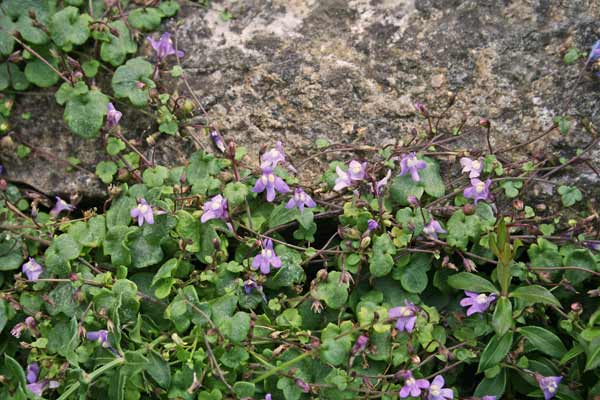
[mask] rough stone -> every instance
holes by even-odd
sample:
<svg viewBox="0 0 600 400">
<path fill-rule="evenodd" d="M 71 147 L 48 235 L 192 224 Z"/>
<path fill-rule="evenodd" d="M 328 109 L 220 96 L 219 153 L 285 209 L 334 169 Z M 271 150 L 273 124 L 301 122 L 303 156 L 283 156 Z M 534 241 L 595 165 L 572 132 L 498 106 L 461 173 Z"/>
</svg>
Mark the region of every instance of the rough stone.
<svg viewBox="0 0 600 400">
<path fill-rule="evenodd" d="M 183 65 L 189 82 L 208 114 L 196 117 L 197 122 L 214 125 L 226 137 L 256 153 L 262 145 L 282 140 L 295 161 L 303 159 L 317 138 L 326 138 L 333 142 L 362 142 L 381 145 L 406 138 L 413 126 L 424 126 L 414 111 L 413 102 L 420 101 L 436 112 L 443 110 L 449 90 L 457 94 L 456 103 L 441 126 L 446 130 L 468 117 L 464 135 L 454 146 L 485 148 L 485 130 L 476 124 L 482 116 L 492 121 L 492 145 L 497 149 L 524 142 L 552 124 L 553 117 L 568 114 L 588 117 L 595 124 L 600 123 L 600 81 L 587 72 L 579 76 L 584 61 L 567 67 L 561 59 L 571 46 L 586 51 L 600 36 L 600 3 L 596 0 L 285 0 L 249 0 L 231 3 L 232 21 L 222 21 L 218 5 L 208 9 L 184 0 L 179 16 L 163 28 L 174 33 L 179 47 L 187 52 Z M 47 151 L 52 157 L 33 156 L 21 161 L 5 148 L 0 154 L 11 179 L 33 186 L 46 194 L 81 192 L 86 196 L 101 196 L 106 188 L 92 175 L 80 169 L 65 175 L 65 164 L 58 160 L 77 155 L 82 161 L 82 167 L 93 170 L 95 163 L 106 155 L 99 151 L 103 140 L 85 141 L 70 135 L 50 94 L 18 96 L 15 115 L 28 110 L 34 114 L 30 121 L 12 121 L 17 136 Z M 548 157 L 569 157 L 592 140 L 581 127 L 575 126 L 566 138 L 555 132 L 543 140 L 513 150 L 511 156 L 520 159 L 531 153 Z M 155 158 L 168 164 L 181 163 L 195 148 L 193 140 L 185 135 L 181 138 L 161 137 L 153 154 Z M 126 110 L 127 136 L 141 144 L 150 155 L 153 151 L 145 146 L 145 138 L 157 128 L 137 110 Z M 576 175 L 579 181 L 598 183 L 599 177 L 590 168 L 581 168 Z M 596 148 L 588 157 L 598 165 L 600 149 Z M 207 136 L 195 132 L 205 146 L 210 146 Z M 186 87 L 178 82 L 177 91 L 187 95 Z"/>
</svg>

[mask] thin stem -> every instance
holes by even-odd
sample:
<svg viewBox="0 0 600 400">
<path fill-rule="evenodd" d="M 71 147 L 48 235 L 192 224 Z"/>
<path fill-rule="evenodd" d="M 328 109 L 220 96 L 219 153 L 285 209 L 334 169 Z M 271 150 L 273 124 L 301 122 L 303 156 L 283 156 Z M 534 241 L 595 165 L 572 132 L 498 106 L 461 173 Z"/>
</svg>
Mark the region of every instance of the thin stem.
<svg viewBox="0 0 600 400">
<path fill-rule="evenodd" d="M 308 351 L 290 360 L 279 365 L 260 375 L 251 382 L 254 383 L 258 383 L 283 370 L 290 367 L 295 364 L 312 355 L 312 351 Z"/>
<path fill-rule="evenodd" d="M 41 61 L 49 68 L 68 84 L 73 86 L 73 83 L 50 63 L 46 60 L 38 53 L 18 38 L 16 34 L 13 34 L 13 39 L 17 42 L 29 52 L 32 54 Z"/>
</svg>

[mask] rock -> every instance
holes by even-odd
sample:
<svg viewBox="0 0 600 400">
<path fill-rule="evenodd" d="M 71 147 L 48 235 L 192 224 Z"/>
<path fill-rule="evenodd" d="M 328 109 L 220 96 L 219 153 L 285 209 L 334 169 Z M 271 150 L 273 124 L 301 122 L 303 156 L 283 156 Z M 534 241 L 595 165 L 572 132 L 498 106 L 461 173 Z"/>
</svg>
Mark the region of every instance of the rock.
<svg viewBox="0 0 600 400">
<path fill-rule="evenodd" d="M 175 35 L 179 47 L 187 52 L 183 64 L 190 85 L 208 113 L 196 119 L 217 127 L 227 140 L 234 140 L 256 154 L 261 145 L 283 141 L 293 160 L 303 160 L 317 138 L 326 138 L 333 142 L 363 142 L 380 145 L 406 137 L 412 127 L 422 126 L 411 105 L 418 100 L 435 112 L 442 112 L 449 90 L 457 94 L 456 104 L 441 125 L 445 130 L 457 125 L 466 114 L 468 120 L 463 137 L 453 146 L 486 149 L 485 132 L 477 123 L 482 116 L 492 121 L 491 143 L 497 149 L 524 143 L 552 124 L 555 115 L 586 115 L 594 124 L 600 123 L 599 81 L 586 72 L 575 86 L 582 63 L 566 66 L 561 58 L 571 46 L 586 52 L 600 36 L 600 3 L 594 0 L 548 1 L 515 0 L 508 3 L 489 0 L 249 0 L 231 3 L 232 21 L 222 21 L 217 7 L 205 8 L 186 0 L 178 16 L 164 27 Z M 96 162 L 107 157 L 99 150 L 103 140 L 83 141 L 68 132 L 51 93 L 18 95 L 13 121 L 15 136 L 34 144 L 53 156 L 34 154 L 24 161 L 2 151 L 1 157 L 10 179 L 27 184 L 49 195 L 82 192 L 85 197 L 102 196 L 106 187 L 85 169 L 66 174 L 63 159 L 73 155 L 81 159 L 83 168 L 93 171 Z M 542 150 L 544 154 L 569 157 L 592 140 L 580 126 L 574 126 L 567 138 L 555 132 L 543 140 L 511 150 L 510 158 L 524 158 L 528 152 Z M 181 163 L 195 148 L 191 137 L 176 138 L 161 136 L 154 157 L 167 164 Z M 126 137 L 142 141 L 157 128 L 136 110 L 125 110 Z M 598 183 L 599 177 L 588 168 L 580 168 L 577 180 Z M 32 111 L 31 121 L 19 121 L 17 117 L 22 111 Z M 598 165 L 600 150 L 596 149 L 588 156 Z M 208 138 L 198 131 L 196 135 L 208 146 Z M 178 84 L 177 91 L 187 95 L 185 85 Z M 320 167 L 313 163 L 311 172 L 318 173 Z"/>
</svg>

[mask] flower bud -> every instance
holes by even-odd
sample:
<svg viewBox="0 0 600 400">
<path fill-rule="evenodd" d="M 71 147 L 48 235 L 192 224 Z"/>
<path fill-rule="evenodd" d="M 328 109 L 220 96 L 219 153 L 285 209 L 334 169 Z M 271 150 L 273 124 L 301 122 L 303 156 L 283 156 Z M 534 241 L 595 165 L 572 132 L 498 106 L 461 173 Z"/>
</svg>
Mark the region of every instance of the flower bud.
<svg viewBox="0 0 600 400">
<path fill-rule="evenodd" d="M 463 260 L 463 265 L 466 271 L 469 272 L 477 272 L 477 266 L 471 259 L 465 258 Z"/>
<path fill-rule="evenodd" d="M 365 249 L 370 245 L 371 241 L 371 240 L 370 236 L 366 236 L 361 240 L 360 247 L 361 249 Z"/>
<path fill-rule="evenodd" d="M 487 129 L 489 129 L 491 126 L 490 120 L 483 118 L 479 120 L 479 125 Z"/>
<path fill-rule="evenodd" d="M 417 355 L 412 355 L 410 358 L 412 363 L 415 364 L 419 364 L 421 361 L 420 357 Z"/>
<path fill-rule="evenodd" d="M 447 107 L 450 107 L 454 105 L 456 98 L 456 94 L 453 92 L 450 91 L 446 94 L 449 96 L 447 104 Z"/>
<path fill-rule="evenodd" d="M 476 209 L 474 205 L 472 204 L 467 204 L 462 207 L 462 208 L 465 215 L 472 215 L 474 214 Z"/>
<path fill-rule="evenodd" d="M 520 211 L 521 209 L 522 211 L 524 207 L 524 203 L 523 201 L 519 199 L 514 199 L 512 203 L 513 208 Z"/>
<path fill-rule="evenodd" d="M 189 114 L 193 112 L 195 108 L 194 104 L 191 100 L 187 99 L 183 102 L 182 109 L 186 114 Z"/>
<path fill-rule="evenodd" d="M 582 312 L 583 308 L 581 304 L 582 303 L 577 302 L 573 302 L 570 307 L 572 311 L 578 314 Z"/>
<path fill-rule="evenodd" d="M 298 378 L 295 381 L 296 386 L 297 386 L 305 393 L 309 393 L 310 391 L 310 385 Z"/>
<path fill-rule="evenodd" d="M 322 281 L 326 281 L 328 276 L 328 273 L 326 269 L 322 269 L 318 271 L 316 275 L 317 279 L 317 280 Z"/>
<path fill-rule="evenodd" d="M 352 354 L 354 355 L 362 351 L 366 348 L 367 345 L 369 340 L 368 336 L 362 335 L 360 335 L 357 339 L 352 349 Z"/>
<path fill-rule="evenodd" d="M 424 104 L 420 102 L 416 102 L 414 105 L 415 109 L 424 117 L 426 118 L 429 117 L 428 109 L 427 108 Z"/>
<path fill-rule="evenodd" d="M 322 303 L 318 300 L 314 300 L 311 305 L 311 310 L 315 313 L 321 313 L 323 309 L 323 307 Z"/>
<path fill-rule="evenodd" d="M 417 207 L 419 206 L 419 202 L 418 198 L 414 195 L 408 195 L 407 198 L 409 205 L 414 206 L 412 207 Z"/>
</svg>

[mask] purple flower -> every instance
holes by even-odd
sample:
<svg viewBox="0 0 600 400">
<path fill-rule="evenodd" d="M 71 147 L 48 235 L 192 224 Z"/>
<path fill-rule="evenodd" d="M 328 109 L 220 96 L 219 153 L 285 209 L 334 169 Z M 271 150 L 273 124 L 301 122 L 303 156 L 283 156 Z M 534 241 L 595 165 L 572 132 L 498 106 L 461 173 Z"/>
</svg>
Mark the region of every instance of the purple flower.
<svg viewBox="0 0 600 400">
<path fill-rule="evenodd" d="M 266 188 L 267 197 L 266 197 L 268 202 L 272 202 L 275 198 L 276 192 L 283 193 L 288 193 L 290 190 L 288 185 L 279 177 L 274 174 L 272 168 L 264 168 L 262 171 L 262 176 L 257 180 L 255 185 L 252 191 L 256 193 L 264 192 Z"/>
<path fill-rule="evenodd" d="M 444 387 L 445 382 L 443 376 L 439 375 L 434 378 L 429 387 L 429 391 L 428 393 L 427 400 L 436 400 L 453 399 L 454 394 L 452 390 Z"/>
<path fill-rule="evenodd" d="M 279 140 L 276 144 L 276 148 L 273 148 L 264 153 L 261 157 L 261 168 L 265 169 L 266 168 L 275 168 L 279 162 L 285 162 L 285 153 L 282 146 L 282 144 Z"/>
<path fill-rule="evenodd" d="M 389 318 L 396 319 L 396 328 L 399 331 L 413 332 L 417 317 L 418 308 L 411 302 L 405 301 L 406 305 L 402 306 L 395 307 L 388 310 L 388 314 Z"/>
<path fill-rule="evenodd" d="M 432 218 L 431 218 L 430 222 L 424 226 L 423 231 L 425 234 L 436 239 L 437 239 L 437 234 L 440 233 L 448 233 L 442 227 L 438 221 Z"/>
<path fill-rule="evenodd" d="M 201 217 L 201 222 L 204 223 L 209 220 L 214 219 L 221 219 L 225 221 L 228 219 L 228 205 L 227 200 L 222 195 L 218 195 L 213 197 L 203 205 L 203 213 Z"/>
<path fill-rule="evenodd" d="M 145 199 L 142 199 L 138 202 L 137 206 L 130 210 L 130 214 L 132 218 L 137 218 L 138 225 L 141 226 L 146 222 L 148 224 L 154 224 L 154 213 L 151 206 L 147 203 Z"/>
<path fill-rule="evenodd" d="M 176 57 L 181 58 L 185 55 L 183 51 L 176 51 L 170 38 L 170 34 L 167 32 L 161 36 L 159 40 L 155 40 L 151 37 L 147 37 L 147 39 L 151 44 L 156 53 L 159 62 L 162 62 L 167 56 L 172 55 L 176 55 Z"/>
<path fill-rule="evenodd" d="M 254 280 L 250 279 L 246 281 L 245 281 L 243 285 L 244 292 L 248 295 L 253 291 L 251 290 L 257 289 L 255 290 L 260 290 L 261 286 L 257 284 Z"/>
<path fill-rule="evenodd" d="M 39 277 L 43 271 L 43 267 L 39 264 L 30 256 L 28 261 L 22 265 L 22 272 L 27 276 L 28 280 L 33 281 L 37 281 Z"/>
<path fill-rule="evenodd" d="M 117 110 L 112 103 L 108 103 L 107 108 L 108 108 L 106 124 L 107 128 L 110 129 L 118 125 L 120 120 L 122 116 L 122 113 Z"/>
<path fill-rule="evenodd" d="M 381 190 L 386 186 L 391 176 L 392 171 L 388 169 L 386 176 L 382 179 L 381 180 L 376 182 L 375 187 L 374 193 L 377 197 L 381 194 Z"/>
<path fill-rule="evenodd" d="M 68 203 L 60 198 L 61 197 L 55 196 L 56 201 L 55 206 L 51 209 L 50 214 L 55 217 L 59 215 L 62 211 L 72 211 L 76 209 L 76 207 Z"/>
<path fill-rule="evenodd" d="M 474 292 L 466 291 L 464 292 L 468 296 L 460 301 L 460 305 L 464 307 L 469 307 L 466 314 L 470 316 L 475 313 L 482 313 L 486 311 L 489 307 L 496 299 L 496 294 L 485 295 L 484 293 L 480 294 Z"/>
<path fill-rule="evenodd" d="M 418 207 L 419 205 L 419 199 L 414 195 L 408 195 L 407 198 L 408 204 L 414 207 Z"/>
<path fill-rule="evenodd" d="M 40 369 L 38 363 L 33 363 L 28 365 L 26 375 L 27 380 L 28 384 L 26 385 L 27 389 L 33 393 L 38 396 L 42 396 L 44 391 L 48 388 L 54 389 L 60 386 L 59 382 L 52 380 L 44 379 L 38 382 L 38 378 Z"/>
<path fill-rule="evenodd" d="M 271 393 L 267 393 L 265 396 L 264 400 L 272 400 L 272 396 Z"/>
<path fill-rule="evenodd" d="M 352 182 L 348 173 L 347 173 L 338 166 L 337 168 L 336 166 L 336 172 L 338 176 L 336 179 L 334 188 L 332 189 L 335 191 L 339 191 L 343 189 L 352 185 Z"/>
<path fill-rule="evenodd" d="M 348 174 L 351 180 L 355 181 L 356 180 L 360 180 L 364 179 L 366 170 L 367 163 L 365 162 L 361 163 L 355 160 L 353 160 L 349 163 Z"/>
<path fill-rule="evenodd" d="M 416 182 L 420 181 L 420 177 L 417 171 L 427 167 L 427 164 L 422 160 L 417 159 L 416 153 L 412 152 L 411 153 L 403 157 L 400 162 L 401 169 L 400 176 L 403 176 L 410 172 L 412 180 Z"/>
<path fill-rule="evenodd" d="M 368 231 L 373 231 L 377 229 L 378 229 L 379 225 L 374 219 L 369 219 L 368 222 Z"/>
<path fill-rule="evenodd" d="M 481 397 L 480 400 L 496 400 L 496 396 L 491 395 L 488 395 Z"/>
<path fill-rule="evenodd" d="M 536 374 L 536 379 L 540 388 L 543 392 L 545 400 L 549 400 L 555 396 L 557 392 L 559 383 L 560 383 L 563 377 L 561 376 L 552 376 L 546 377 Z"/>
<path fill-rule="evenodd" d="M 209 135 L 212 140 L 214 144 L 220 151 L 224 153 L 226 150 L 225 144 L 223 138 L 219 133 L 218 131 L 213 129 L 214 130 L 210 130 Z"/>
<path fill-rule="evenodd" d="M 97 341 L 101 346 L 106 348 L 110 347 L 110 343 L 108 339 L 108 331 L 106 330 L 100 330 L 96 331 L 93 331 L 87 332 L 86 337 L 88 340 L 93 341 Z"/>
<path fill-rule="evenodd" d="M 270 273 L 270 265 L 277 269 L 281 267 L 282 263 L 280 258 L 276 255 L 273 249 L 273 244 L 271 239 L 266 239 L 264 242 L 264 247 L 259 254 L 254 257 L 252 265 L 252 269 L 256 270 L 260 268 L 260 272 L 265 275 Z"/>
<path fill-rule="evenodd" d="M 475 205 L 480 200 L 488 200 L 490 196 L 490 192 L 489 189 L 492 182 L 489 178 L 484 182 L 478 179 L 479 178 L 471 179 L 471 186 L 465 189 L 463 193 L 466 198 L 474 199 Z"/>
<path fill-rule="evenodd" d="M 24 330 L 29 329 L 35 329 L 36 327 L 36 323 L 34 318 L 30 316 L 28 316 L 25 320 L 25 322 L 22 322 L 15 325 L 11 331 L 11 335 L 15 337 L 16 338 L 20 338 L 21 335 Z"/>
<path fill-rule="evenodd" d="M 482 171 L 483 167 L 483 163 L 481 159 L 473 160 L 467 157 L 463 157 L 460 159 L 460 163 L 463 168 L 462 171 L 464 173 L 469 173 L 469 178 L 475 178 L 479 177 Z"/>
<path fill-rule="evenodd" d="M 429 382 L 425 379 L 415 379 L 410 371 L 408 371 L 403 374 L 404 382 L 404 386 L 400 389 L 399 395 L 401 398 L 405 398 L 409 396 L 416 397 L 420 396 L 422 389 L 426 389 L 430 386 Z"/>
<path fill-rule="evenodd" d="M 360 335 L 357 339 L 353 347 L 352 348 L 352 354 L 356 354 L 364 350 L 366 347 L 368 343 L 369 339 L 368 337 L 364 335 Z"/>
<path fill-rule="evenodd" d="M 299 208 L 300 212 L 303 213 L 304 207 L 313 208 L 317 206 L 313 199 L 300 188 L 296 188 L 293 196 L 288 202 L 285 208 L 290 209 L 295 207 Z"/>
<path fill-rule="evenodd" d="M 301 379 L 297 378 L 296 380 L 295 378 L 295 384 L 305 393 L 309 393 L 310 391 L 310 385 L 309 385 L 304 381 Z"/>
<path fill-rule="evenodd" d="M 599 59 L 600 59 L 600 40 L 596 41 L 594 45 L 593 45 L 589 55 L 587 63 L 592 63 Z"/>
</svg>

